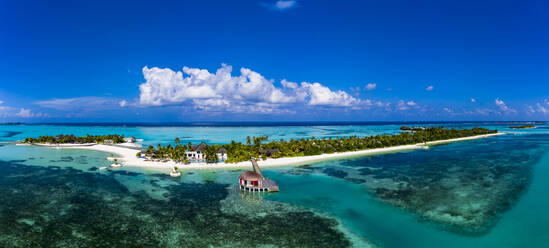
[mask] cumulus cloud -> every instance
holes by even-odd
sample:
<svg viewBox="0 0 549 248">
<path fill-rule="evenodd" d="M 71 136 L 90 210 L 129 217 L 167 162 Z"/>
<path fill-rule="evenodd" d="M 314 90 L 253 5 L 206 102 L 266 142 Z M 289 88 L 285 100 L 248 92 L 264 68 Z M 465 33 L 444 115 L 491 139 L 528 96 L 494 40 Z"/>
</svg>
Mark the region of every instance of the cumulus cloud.
<svg viewBox="0 0 549 248">
<path fill-rule="evenodd" d="M 122 107 L 126 107 L 128 104 L 129 103 L 125 100 L 123 100 L 119 102 L 119 106 Z"/>
<path fill-rule="evenodd" d="M 339 90 L 335 91 L 319 83 L 304 82 L 300 84 L 286 80 L 280 81 L 281 87 L 275 86 L 274 80 L 270 80 L 258 73 L 246 68 L 240 68 L 240 76 L 232 76 L 232 66 L 223 64 L 215 73 L 211 73 L 207 70 L 195 68 L 183 67 L 182 71 L 174 71 L 168 68 L 144 67 L 143 74 L 146 81 L 139 86 L 140 91 L 139 104 L 146 106 L 181 105 L 188 103 L 201 110 L 249 111 L 262 112 L 275 112 L 288 105 L 300 103 L 311 106 L 346 106 L 359 105 L 360 101 L 344 91 Z"/>
<path fill-rule="evenodd" d="M 0 104 L 3 104 L 4 102 L 0 100 Z"/>
<path fill-rule="evenodd" d="M 22 108 L 14 115 L 16 116 L 26 118 L 38 117 L 42 117 L 44 115 L 41 113 L 33 113 L 30 109 L 26 109 Z"/>
<path fill-rule="evenodd" d="M 329 89 L 329 88 L 318 83 L 312 83 L 302 82 L 301 88 L 305 90 L 306 94 L 310 96 L 309 105 L 339 106 L 350 106 L 359 102 L 358 100 L 347 93 L 341 90 L 337 91 L 333 91 Z"/>
<path fill-rule="evenodd" d="M 472 98 L 469 100 L 473 103 L 476 103 L 478 101 L 474 98 Z"/>
<path fill-rule="evenodd" d="M 430 91 L 434 90 L 434 86 L 431 85 L 426 88 L 425 87 L 425 91 Z"/>
<path fill-rule="evenodd" d="M 516 112 L 517 111 L 507 106 L 504 101 L 503 101 L 498 98 L 496 98 L 495 101 L 495 103 L 501 110 L 502 111 L 506 113 L 512 112 Z"/>
<path fill-rule="evenodd" d="M 365 86 L 365 90 L 366 90 L 370 91 L 375 89 L 377 85 L 375 84 L 377 83 L 369 83 Z"/>
<path fill-rule="evenodd" d="M 418 108 L 419 106 L 416 102 L 412 101 L 405 102 L 404 100 L 399 100 L 396 106 L 397 109 L 403 111 L 410 109 L 411 107 Z"/>
</svg>

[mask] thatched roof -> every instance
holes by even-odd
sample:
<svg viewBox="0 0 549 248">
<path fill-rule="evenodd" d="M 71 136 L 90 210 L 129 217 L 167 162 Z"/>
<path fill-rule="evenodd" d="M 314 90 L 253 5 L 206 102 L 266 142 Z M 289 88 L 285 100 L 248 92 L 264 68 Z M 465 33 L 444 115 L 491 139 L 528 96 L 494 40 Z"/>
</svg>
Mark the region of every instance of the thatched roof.
<svg viewBox="0 0 549 248">
<path fill-rule="evenodd" d="M 239 178 L 244 180 L 251 181 L 259 181 L 264 179 L 257 173 L 253 171 L 247 171 L 243 173 L 242 173 Z"/>
<path fill-rule="evenodd" d="M 204 142 L 202 142 L 198 145 L 192 145 L 191 148 L 192 151 L 201 151 L 208 145 Z"/>
<path fill-rule="evenodd" d="M 271 156 L 271 155 L 279 152 L 279 149 L 265 149 L 261 148 L 260 152 L 263 154 L 265 154 L 267 156 Z"/>
</svg>

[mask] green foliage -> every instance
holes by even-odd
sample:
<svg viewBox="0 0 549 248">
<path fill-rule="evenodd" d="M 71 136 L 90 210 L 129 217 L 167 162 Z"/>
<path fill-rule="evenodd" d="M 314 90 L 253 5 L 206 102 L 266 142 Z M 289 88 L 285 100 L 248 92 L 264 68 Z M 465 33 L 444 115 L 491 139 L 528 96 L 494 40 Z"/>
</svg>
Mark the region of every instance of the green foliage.
<svg viewBox="0 0 549 248">
<path fill-rule="evenodd" d="M 63 144 L 72 144 L 95 143 L 114 143 L 112 144 L 124 143 L 124 136 L 115 134 L 105 135 L 99 135 L 93 136 L 88 134 L 85 136 L 77 137 L 72 134 L 68 135 L 60 134 L 56 136 L 40 136 L 37 138 L 28 137 L 23 141 L 26 143 L 40 143 Z"/>
<path fill-rule="evenodd" d="M 203 150 L 205 157 L 206 163 L 216 163 L 217 161 L 217 153 L 218 149 L 219 149 L 217 145 L 207 145 Z"/>
<path fill-rule="evenodd" d="M 253 157 L 262 159 L 288 157 L 306 156 L 371 149 L 402 145 L 414 144 L 432 141 L 474 136 L 493 133 L 497 133 L 497 130 L 490 130 L 483 128 L 461 129 L 448 129 L 441 127 L 427 127 L 425 128 L 416 128 L 411 132 L 404 132 L 394 135 L 382 135 L 363 137 L 354 136 L 336 137 L 332 137 L 319 139 L 315 137 L 299 139 L 272 141 L 264 143 L 269 138 L 265 136 L 255 137 L 246 137 L 246 143 L 232 141 L 228 144 L 218 145 L 207 145 L 202 151 L 205 156 L 206 163 L 217 163 L 217 151 L 221 148 L 226 148 L 228 159 L 224 161 L 227 163 L 233 163 L 250 160 Z M 185 151 L 190 150 L 192 144 L 190 142 L 186 145 L 177 144 L 174 148 L 169 144 L 165 146 L 157 145 L 157 147 L 149 146 L 145 151 L 145 155 L 157 159 L 171 159 L 179 163 L 189 163 Z"/>
<path fill-rule="evenodd" d="M 247 138 L 246 144 L 238 143 L 233 141 L 229 144 L 224 145 L 228 152 L 228 156 L 227 163 L 234 163 L 248 160 L 252 157 L 256 157 L 265 158 L 266 156 L 261 153 L 261 149 L 271 149 L 279 151 L 271 154 L 267 157 L 273 158 L 307 156 L 333 153 L 338 152 L 345 152 L 387 147 L 421 143 L 431 141 L 451 139 L 493 133 L 497 133 L 497 130 L 490 130 L 483 128 L 461 129 L 446 129 L 442 127 L 426 127 L 424 128 L 413 128 L 413 132 L 405 132 L 395 135 L 381 135 L 365 137 L 352 136 L 346 137 L 325 138 L 319 139 L 314 137 L 287 141 L 282 140 L 261 144 L 261 142 L 267 140 L 267 137 L 259 137 Z"/>
<path fill-rule="evenodd" d="M 522 129 L 535 128 L 535 125 L 523 125 L 521 126 L 514 126 L 508 127 L 511 129 Z"/>
</svg>

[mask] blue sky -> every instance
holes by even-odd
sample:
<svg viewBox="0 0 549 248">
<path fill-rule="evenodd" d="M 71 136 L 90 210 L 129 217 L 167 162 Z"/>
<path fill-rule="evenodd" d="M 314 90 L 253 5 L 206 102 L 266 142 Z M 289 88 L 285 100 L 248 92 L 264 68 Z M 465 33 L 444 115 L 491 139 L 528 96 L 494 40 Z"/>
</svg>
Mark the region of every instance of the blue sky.
<svg viewBox="0 0 549 248">
<path fill-rule="evenodd" d="M 449 120 L 549 120 L 549 4 L 543 1 L 220 1 L 21 1 L 4 0 L 0 5 L 0 121 L 52 122 L 119 121 L 314 121 Z"/>
</svg>

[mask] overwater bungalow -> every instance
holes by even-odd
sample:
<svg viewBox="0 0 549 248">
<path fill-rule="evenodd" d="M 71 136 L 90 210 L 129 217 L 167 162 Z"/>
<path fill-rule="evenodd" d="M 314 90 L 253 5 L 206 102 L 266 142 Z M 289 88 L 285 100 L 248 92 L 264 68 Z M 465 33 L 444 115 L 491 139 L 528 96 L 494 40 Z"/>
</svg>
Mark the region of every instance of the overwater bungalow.
<svg viewBox="0 0 549 248">
<path fill-rule="evenodd" d="M 247 171 L 241 174 L 239 178 L 239 185 L 241 190 L 251 191 L 266 192 L 278 192 L 279 188 L 275 181 L 268 179 L 263 176 L 259 167 L 254 157 L 251 160 L 254 171 Z"/>
</svg>

